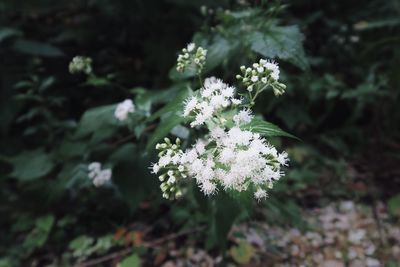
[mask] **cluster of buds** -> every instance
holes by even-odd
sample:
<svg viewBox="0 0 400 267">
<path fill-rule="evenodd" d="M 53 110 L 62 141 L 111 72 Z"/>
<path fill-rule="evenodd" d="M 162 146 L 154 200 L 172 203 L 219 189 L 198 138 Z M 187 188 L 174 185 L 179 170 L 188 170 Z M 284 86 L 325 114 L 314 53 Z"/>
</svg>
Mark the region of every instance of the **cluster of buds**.
<svg viewBox="0 0 400 267">
<path fill-rule="evenodd" d="M 164 138 L 164 143 L 160 143 L 156 145 L 156 149 L 160 151 L 158 154 L 159 161 L 152 166 L 152 171 L 156 174 L 160 174 L 159 179 L 161 183 L 160 187 L 162 191 L 164 198 L 169 199 L 177 199 L 181 197 L 183 193 L 180 187 L 179 183 L 182 179 L 187 178 L 187 172 L 186 168 L 182 165 L 178 164 L 180 159 L 183 152 L 180 148 L 181 142 L 179 138 L 175 139 L 177 140 L 173 144 L 169 138 Z"/>
<path fill-rule="evenodd" d="M 193 68 L 196 70 L 197 74 L 200 74 L 204 67 L 207 53 L 207 50 L 199 46 L 196 50 L 196 45 L 193 43 L 191 43 L 187 45 L 187 47 L 182 49 L 182 53 L 178 55 L 177 64 L 177 68 L 176 68 L 178 72 L 183 72 L 187 67 Z"/>
<path fill-rule="evenodd" d="M 92 65 L 92 59 L 88 57 L 79 56 L 75 56 L 72 60 L 69 65 L 69 71 L 71 74 L 84 73 L 88 75 L 92 73 L 92 68 L 91 63 Z"/>
<path fill-rule="evenodd" d="M 283 94 L 286 88 L 286 86 L 282 83 L 278 82 L 280 73 L 279 66 L 275 62 L 263 59 L 260 59 L 259 63 L 255 63 L 250 67 L 241 66 L 240 69 L 242 74 L 235 77 L 242 81 L 250 95 L 254 91 L 256 95 L 267 88 L 269 86 L 271 86 L 275 95 L 278 96 Z"/>
</svg>

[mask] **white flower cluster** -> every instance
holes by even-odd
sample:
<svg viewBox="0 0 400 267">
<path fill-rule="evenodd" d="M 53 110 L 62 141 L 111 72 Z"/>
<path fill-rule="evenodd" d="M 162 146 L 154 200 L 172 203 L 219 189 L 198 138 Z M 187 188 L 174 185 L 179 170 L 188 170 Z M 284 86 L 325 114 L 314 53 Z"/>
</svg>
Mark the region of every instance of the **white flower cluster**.
<svg viewBox="0 0 400 267">
<path fill-rule="evenodd" d="M 92 69 L 91 62 L 92 64 L 92 59 L 88 57 L 79 56 L 75 56 L 72 60 L 69 65 L 69 70 L 71 74 L 81 73 L 90 74 L 92 73 Z"/>
<path fill-rule="evenodd" d="M 257 95 L 260 92 L 264 90 L 269 86 L 271 86 L 275 95 L 279 95 L 283 94 L 286 87 L 283 83 L 278 82 L 280 73 L 279 66 L 275 62 L 268 60 L 260 59 L 259 63 L 255 63 L 250 67 L 241 66 L 240 71 L 241 69 L 242 75 L 236 75 L 237 79 L 241 80 L 246 87 L 247 91 L 251 93 L 251 92 L 255 91 Z"/>
<path fill-rule="evenodd" d="M 207 135 L 205 140 L 199 139 L 193 147 L 182 154 L 179 163 L 185 167 L 189 176 L 195 178 L 202 191 L 207 195 L 215 193 L 219 187 L 227 191 L 232 190 L 241 192 L 250 188 L 255 189 L 255 197 L 258 199 L 265 197 L 267 188 L 271 188 L 274 181 L 278 180 L 283 174 L 280 169 L 282 165 L 287 165 L 287 153 L 283 153 L 279 154 L 275 148 L 267 143 L 265 139 L 258 134 L 246 130 L 242 130 L 237 126 L 230 129 L 223 129 L 217 126 Z"/>
<path fill-rule="evenodd" d="M 195 179 L 202 192 L 206 195 L 211 195 L 222 189 L 226 191 L 236 191 L 253 190 L 255 199 L 261 199 L 267 197 L 267 189 L 273 187 L 273 182 L 279 180 L 283 174 L 281 167 L 287 165 L 288 160 L 286 152 L 280 153 L 262 137 L 257 133 L 243 129 L 243 126 L 251 122 L 253 116 L 250 109 L 231 109 L 230 115 L 225 111 L 228 106 L 232 108 L 232 104 L 239 105 L 242 101 L 235 98 L 235 89 L 215 78 L 210 78 L 205 81 L 203 88 L 199 90 L 198 95 L 190 98 L 186 101 L 183 115 L 193 119 L 190 126 L 195 126 L 205 124 L 209 132 L 202 138 L 197 140 L 193 147 L 182 152 L 179 139 L 176 144 L 172 144 L 169 139 L 165 139 L 165 143 L 157 144 L 156 149 L 161 150 L 158 163 L 153 165 L 153 173 L 160 173 L 161 188 L 165 198 L 175 198 L 182 195 L 182 183 L 190 177 Z"/>
<path fill-rule="evenodd" d="M 119 121 L 125 121 L 130 113 L 136 112 L 135 111 L 135 107 L 132 101 L 133 100 L 127 99 L 122 102 L 118 104 L 115 110 L 114 115 Z"/>
<path fill-rule="evenodd" d="M 186 100 L 183 115 L 186 117 L 192 117 L 195 119 L 189 124 L 193 127 L 198 126 L 204 124 L 207 120 L 214 119 L 219 120 L 218 115 L 221 111 L 225 109 L 231 105 L 238 105 L 242 103 L 241 99 L 234 98 L 235 92 L 236 91 L 234 87 L 229 86 L 221 81 L 222 80 L 212 77 L 205 79 L 203 88 L 199 89 L 199 94 L 190 98 Z"/>
<path fill-rule="evenodd" d="M 177 71 L 182 72 L 188 67 L 191 67 L 196 69 L 197 74 L 200 74 L 203 69 L 205 63 L 207 52 L 208 51 L 201 47 L 198 47 L 196 50 L 196 45 L 193 43 L 191 43 L 187 45 L 187 47 L 182 49 L 182 53 L 178 55 L 177 62 Z"/>
<path fill-rule="evenodd" d="M 97 162 L 93 162 L 88 165 L 88 172 L 89 170 L 88 176 L 92 181 L 95 186 L 98 187 L 107 184 L 110 180 L 112 176 L 112 170 L 108 168 L 106 169 L 102 169 L 101 163 Z"/>
</svg>

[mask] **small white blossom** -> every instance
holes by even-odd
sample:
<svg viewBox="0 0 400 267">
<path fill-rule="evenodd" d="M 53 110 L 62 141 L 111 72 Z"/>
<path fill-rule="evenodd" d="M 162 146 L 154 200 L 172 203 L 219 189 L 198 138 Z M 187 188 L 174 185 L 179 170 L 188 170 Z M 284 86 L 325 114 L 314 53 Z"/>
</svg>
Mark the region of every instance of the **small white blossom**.
<svg viewBox="0 0 400 267">
<path fill-rule="evenodd" d="M 260 188 L 254 193 L 255 198 L 258 200 L 260 200 L 267 197 L 267 192 L 264 190 Z"/>
<path fill-rule="evenodd" d="M 155 175 L 156 174 L 159 172 L 160 168 L 160 166 L 156 163 L 155 164 L 154 163 L 152 167 L 152 171 Z"/>
<path fill-rule="evenodd" d="M 109 182 L 112 176 L 112 170 L 110 169 L 101 169 L 101 164 L 98 162 L 92 162 L 92 163 L 88 165 L 88 172 L 89 170 L 88 176 L 92 181 L 95 186 L 98 187 L 103 185 Z"/>
<path fill-rule="evenodd" d="M 248 123 L 252 120 L 253 116 L 251 115 L 251 111 L 248 109 L 244 109 L 246 110 L 242 110 L 237 114 L 233 117 L 233 121 L 234 121 L 236 125 L 240 125 L 242 123 Z"/>
<path fill-rule="evenodd" d="M 187 51 L 190 52 L 191 52 L 195 49 L 196 45 L 193 43 L 189 43 L 187 46 Z"/>
<path fill-rule="evenodd" d="M 135 111 L 135 107 L 132 101 L 133 100 L 127 99 L 122 102 L 118 104 L 115 110 L 114 114 L 117 119 L 121 121 L 125 121 L 130 113 L 132 113 Z"/>
<path fill-rule="evenodd" d="M 257 82 L 258 80 L 258 76 L 252 76 L 251 79 L 252 82 Z"/>
</svg>

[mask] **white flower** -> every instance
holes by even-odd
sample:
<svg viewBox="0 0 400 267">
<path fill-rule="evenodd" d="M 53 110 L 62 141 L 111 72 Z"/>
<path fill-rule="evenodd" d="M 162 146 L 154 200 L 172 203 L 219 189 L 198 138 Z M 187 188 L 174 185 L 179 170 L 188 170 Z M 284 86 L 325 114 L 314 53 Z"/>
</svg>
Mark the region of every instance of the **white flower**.
<svg viewBox="0 0 400 267">
<path fill-rule="evenodd" d="M 252 76 L 251 79 L 252 82 L 257 82 L 258 80 L 258 76 Z"/>
<path fill-rule="evenodd" d="M 254 195 L 257 200 L 260 200 L 266 197 L 267 196 L 267 192 L 264 190 L 260 188 L 254 193 Z"/>
<path fill-rule="evenodd" d="M 193 43 L 189 43 L 187 46 L 187 51 L 190 52 L 191 52 L 195 49 L 196 45 Z"/>
<path fill-rule="evenodd" d="M 101 169 L 101 163 L 97 162 L 93 162 L 88 165 L 88 170 L 91 172 L 99 172 Z"/>
<path fill-rule="evenodd" d="M 264 65 L 264 66 L 266 69 L 271 71 L 271 74 L 270 74 L 273 79 L 277 81 L 279 78 L 279 76 L 280 72 L 279 67 L 276 63 L 271 61 L 272 62 L 266 62 Z"/>
<path fill-rule="evenodd" d="M 251 111 L 248 109 L 244 109 L 246 110 L 241 110 L 238 114 L 234 115 L 233 120 L 234 121 L 236 125 L 240 125 L 242 123 L 248 123 L 252 120 L 253 116 L 251 115 Z"/>
<path fill-rule="evenodd" d="M 92 162 L 94 163 L 89 164 L 88 169 L 89 169 L 89 173 L 88 175 L 91 180 L 92 180 L 93 184 L 97 187 L 101 186 L 109 182 L 111 178 L 112 174 L 112 170 L 110 169 L 105 169 L 101 170 L 101 164 L 97 162 Z"/>
<path fill-rule="evenodd" d="M 281 165 L 287 166 L 287 162 L 289 161 L 288 156 L 288 154 L 286 152 L 282 152 L 282 153 L 278 155 L 277 160 Z"/>
<path fill-rule="evenodd" d="M 181 190 L 181 179 L 189 177 L 194 179 L 202 192 L 206 195 L 212 195 L 220 189 L 233 190 L 239 192 L 253 188 L 257 188 L 254 197 L 258 200 L 267 196 L 267 189 L 273 187 L 274 182 L 280 179 L 284 174 L 280 167 L 287 166 L 288 158 L 286 152 L 278 153 L 277 149 L 268 143 L 260 134 L 251 132 L 255 129 L 244 130 L 239 127 L 252 121 L 253 117 L 251 110 L 247 108 L 237 111 L 237 106 L 226 109 L 231 105 L 238 105 L 242 103 L 242 99 L 235 99 L 235 88 L 231 87 L 214 77 L 205 79 L 204 85 L 197 93 L 185 102 L 184 112 L 185 116 L 191 115 L 191 127 L 204 125 L 209 132 L 197 139 L 192 147 L 184 151 L 180 150 L 180 141 L 172 145 L 169 140 L 164 144 L 156 145 L 161 151 L 159 161 L 152 169 L 162 173 L 160 177 L 162 194 L 167 198 L 176 198 Z M 279 74 L 279 70 L 276 64 L 265 60 L 259 62 L 247 74 L 248 90 L 252 90 L 254 85 L 259 89 L 259 81 L 268 83 L 268 75 Z M 257 70 L 260 75 L 253 75 Z M 235 123 L 232 128 L 231 119 Z"/>
<path fill-rule="evenodd" d="M 242 100 L 240 99 L 231 99 L 231 101 L 234 105 L 238 105 L 242 103 Z"/>
<path fill-rule="evenodd" d="M 189 115 L 195 108 L 198 103 L 197 98 L 195 97 L 191 97 L 190 99 L 185 102 L 184 113 L 184 115 L 185 117 Z"/>
<path fill-rule="evenodd" d="M 115 117 L 119 120 L 122 121 L 126 120 L 129 114 L 129 113 L 133 113 L 135 111 L 135 107 L 132 101 L 133 100 L 127 99 L 122 102 L 118 104 L 114 113 Z"/>
<path fill-rule="evenodd" d="M 201 189 L 205 195 L 213 195 L 211 194 L 215 193 L 216 189 L 216 185 L 208 180 L 205 180 L 201 185 Z"/>
<path fill-rule="evenodd" d="M 235 90 L 235 88 L 233 87 L 228 87 L 222 91 L 222 95 L 226 98 L 230 98 L 234 96 Z"/>
<path fill-rule="evenodd" d="M 152 173 L 157 174 L 159 172 L 160 168 L 160 167 L 156 162 L 154 165 L 153 163 L 152 169 Z"/>
</svg>

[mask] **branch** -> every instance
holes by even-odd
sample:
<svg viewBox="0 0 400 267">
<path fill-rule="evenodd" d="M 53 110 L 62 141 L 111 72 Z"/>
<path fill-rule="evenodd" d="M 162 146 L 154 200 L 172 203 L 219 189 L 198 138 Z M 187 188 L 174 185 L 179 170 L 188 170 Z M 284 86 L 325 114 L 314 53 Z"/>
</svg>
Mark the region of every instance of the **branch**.
<svg viewBox="0 0 400 267">
<path fill-rule="evenodd" d="M 76 267 L 87 267 L 97 265 L 97 264 L 112 260 L 128 254 L 132 252 L 132 247 L 129 247 L 113 253 L 91 260 L 73 265 Z M 155 240 L 143 243 L 141 246 L 146 247 L 153 247 L 161 244 L 168 241 L 176 239 L 182 236 L 200 231 L 204 229 L 206 227 L 202 226 L 201 226 L 196 228 L 185 231 L 180 233 L 172 234 L 163 237 Z"/>
</svg>

